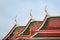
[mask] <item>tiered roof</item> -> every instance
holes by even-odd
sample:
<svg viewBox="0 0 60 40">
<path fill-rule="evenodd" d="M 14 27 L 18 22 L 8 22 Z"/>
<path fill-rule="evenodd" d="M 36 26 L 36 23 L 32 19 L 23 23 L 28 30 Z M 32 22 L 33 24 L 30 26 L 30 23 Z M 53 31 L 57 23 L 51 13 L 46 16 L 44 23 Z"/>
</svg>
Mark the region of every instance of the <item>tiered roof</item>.
<svg viewBox="0 0 60 40">
<path fill-rule="evenodd" d="M 3 39 L 4 40 L 9 40 L 22 39 L 35 39 L 33 40 L 38 39 L 40 38 L 38 37 L 58 37 L 56 38 L 60 37 L 60 16 L 57 16 L 53 17 L 55 16 L 49 17 L 49 16 L 47 11 L 45 7 L 45 9 L 46 15 L 43 21 L 33 21 L 32 14 L 31 13 L 32 9 L 30 12 L 31 19 L 29 21 L 26 26 L 19 26 L 15 17 L 15 20 L 16 24 L 14 26 L 11 30 Z"/>
</svg>

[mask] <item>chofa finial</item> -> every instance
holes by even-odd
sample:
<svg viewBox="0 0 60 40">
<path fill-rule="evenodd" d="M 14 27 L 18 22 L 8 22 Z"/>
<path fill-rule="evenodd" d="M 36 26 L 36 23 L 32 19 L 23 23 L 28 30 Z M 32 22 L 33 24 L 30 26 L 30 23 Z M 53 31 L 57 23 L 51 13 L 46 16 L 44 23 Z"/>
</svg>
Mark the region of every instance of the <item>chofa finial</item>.
<svg viewBox="0 0 60 40">
<path fill-rule="evenodd" d="M 46 10 L 47 6 L 45 6 L 45 11 L 47 16 L 48 15 L 47 8 Z"/>
<path fill-rule="evenodd" d="M 16 14 L 15 18 L 15 22 L 17 25 L 17 18 L 16 20 L 17 16 Z"/>
<path fill-rule="evenodd" d="M 32 8 L 30 11 L 30 16 L 32 19 Z"/>
</svg>

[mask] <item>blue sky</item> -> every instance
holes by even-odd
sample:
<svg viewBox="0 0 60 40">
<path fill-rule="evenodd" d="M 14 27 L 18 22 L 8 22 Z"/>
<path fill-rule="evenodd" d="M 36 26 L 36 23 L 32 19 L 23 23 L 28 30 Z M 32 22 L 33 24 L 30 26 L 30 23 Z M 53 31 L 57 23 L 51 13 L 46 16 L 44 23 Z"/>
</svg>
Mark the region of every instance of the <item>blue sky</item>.
<svg viewBox="0 0 60 40">
<path fill-rule="evenodd" d="M 26 25 L 30 18 L 30 14 L 28 13 L 30 13 L 30 9 L 32 9 L 32 13 L 33 19 L 37 20 L 41 20 L 39 21 L 43 20 L 43 19 L 45 15 L 44 9 L 44 5 L 47 5 L 47 8 L 49 15 L 56 16 L 60 16 L 60 0 L 0 0 L 0 39 L 2 39 L 10 30 L 14 25 L 15 24 L 14 19 L 14 18 L 17 14 L 17 20 L 20 25 Z"/>
</svg>

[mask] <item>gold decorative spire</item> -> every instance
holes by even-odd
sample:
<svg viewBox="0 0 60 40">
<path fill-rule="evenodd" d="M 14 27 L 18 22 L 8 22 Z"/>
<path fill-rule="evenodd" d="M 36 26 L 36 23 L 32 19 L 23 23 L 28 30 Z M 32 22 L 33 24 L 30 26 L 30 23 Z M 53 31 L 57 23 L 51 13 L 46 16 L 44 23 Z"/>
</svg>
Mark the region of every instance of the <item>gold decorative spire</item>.
<svg viewBox="0 0 60 40">
<path fill-rule="evenodd" d="M 15 18 L 15 22 L 17 25 L 17 18 L 16 20 L 17 16 L 16 14 Z"/>
<path fill-rule="evenodd" d="M 32 19 L 32 8 L 30 11 L 30 16 Z"/>
<path fill-rule="evenodd" d="M 45 5 L 45 10 L 47 16 L 48 14 L 47 10 Z"/>
</svg>

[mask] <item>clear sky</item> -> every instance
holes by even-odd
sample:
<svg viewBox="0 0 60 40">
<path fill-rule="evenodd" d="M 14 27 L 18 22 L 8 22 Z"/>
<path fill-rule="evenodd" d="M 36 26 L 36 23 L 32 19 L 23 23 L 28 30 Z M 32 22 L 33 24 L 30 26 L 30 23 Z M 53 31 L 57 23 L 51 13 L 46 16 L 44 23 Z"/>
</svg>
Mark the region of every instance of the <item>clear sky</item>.
<svg viewBox="0 0 60 40">
<path fill-rule="evenodd" d="M 49 15 L 56 16 L 60 16 L 60 0 L 0 0 L 0 40 L 9 32 L 14 25 L 15 24 L 14 19 L 14 18 L 17 14 L 17 20 L 20 25 L 26 25 L 30 18 L 30 14 L 28 13 L 30 13 L 30 9 L 32 9 L 32 13 L 33 19 L 37 20 L 41 20 L 39 21 L 43 20 L 43 19 L 45 15 L 44 9 L 44 5 L 47 5 L 47 8 Z"/>
</svg>

